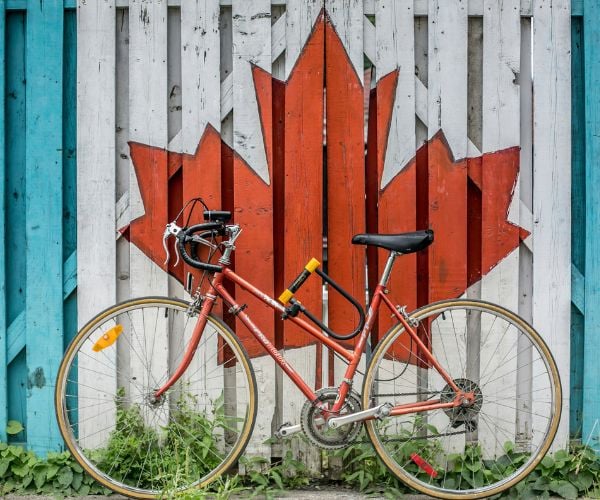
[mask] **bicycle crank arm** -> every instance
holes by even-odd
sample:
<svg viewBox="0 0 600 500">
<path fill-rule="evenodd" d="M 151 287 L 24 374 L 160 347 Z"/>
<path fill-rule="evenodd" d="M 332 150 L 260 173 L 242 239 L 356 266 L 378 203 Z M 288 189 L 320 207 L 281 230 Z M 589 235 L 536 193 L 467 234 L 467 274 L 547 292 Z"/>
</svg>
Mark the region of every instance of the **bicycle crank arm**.
<svg viewBox="0 0 600 500">
<path fill-rule="evenodd" d="M 384 403 L 373 408 L 329 419 L 328 422 L 328 426 L 334 429 L 350 423 L 372 419 L 380 419 L 389 416 L 393 406 L 391 403 Z"/>
<path fill-rule="evenodd" d="M 284 425 L 278 429 L 275 433 L 275 437 L 278 439 L 286 438 L 292 435 L 303 431 L 300 424 L 293 425 L 289 425 Z"/>
</svg>

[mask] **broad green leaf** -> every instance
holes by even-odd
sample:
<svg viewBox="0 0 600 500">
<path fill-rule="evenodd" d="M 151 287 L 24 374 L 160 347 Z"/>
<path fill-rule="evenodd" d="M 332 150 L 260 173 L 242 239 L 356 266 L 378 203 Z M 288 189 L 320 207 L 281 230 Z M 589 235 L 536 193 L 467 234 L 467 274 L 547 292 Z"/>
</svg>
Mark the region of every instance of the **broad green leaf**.
<svg viewBox="0 0 600 500">
<path fill-rule="evenodd" d="M 23 425 L 19 422 L 15 420 L 9 420 L 6 427 L 6 433 L 10 435 L 15 435 L 23 431 L 24 429 Z"/>
<path fill-rule="evenodd" d="M 73 479 L 73 471 L 68 466 L 64 466 L 60 471 L 58 474 L 57 478 L 60 485 L 64 487 L 68 487 L 71 483 Z"/>
</svg>

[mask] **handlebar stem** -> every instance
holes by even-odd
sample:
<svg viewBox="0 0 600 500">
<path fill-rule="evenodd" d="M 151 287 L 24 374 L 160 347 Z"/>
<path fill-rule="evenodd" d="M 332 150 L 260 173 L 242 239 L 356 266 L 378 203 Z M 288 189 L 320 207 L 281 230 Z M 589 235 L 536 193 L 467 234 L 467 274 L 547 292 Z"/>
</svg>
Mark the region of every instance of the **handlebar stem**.
<svg viewBox="0 0 600 500">
<path fill-rule="evenodd" d="M 230 236 L 228 240 L 222 243 L 225 248 L 223 253 L 218 262 L 223 265 L 228 265 L 232 262 L 230 261 L 231 254 L 235 249 L 235 242 L 238 237 L 242 231 L 242 230 L 238 224 L 226 226 L 226 231 Z"/>
</svg>

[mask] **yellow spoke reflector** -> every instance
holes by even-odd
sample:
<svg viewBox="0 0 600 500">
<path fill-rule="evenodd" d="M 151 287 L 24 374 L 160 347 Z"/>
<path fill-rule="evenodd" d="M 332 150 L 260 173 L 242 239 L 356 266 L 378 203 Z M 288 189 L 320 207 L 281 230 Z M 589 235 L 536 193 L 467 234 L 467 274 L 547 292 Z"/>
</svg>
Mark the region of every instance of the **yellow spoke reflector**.
<svg viewBox="0 0 600 500">
<path fill-rule="evenodd" d="M 116 341 L 118 337 L 123 331 L 123 325 L 118 324 L 112 328 L 102 335 L 98 341 L 94 344 L 93 348 L 92 348 L 94 352 L 98 352 L 112 345 Z"/>
</svg>

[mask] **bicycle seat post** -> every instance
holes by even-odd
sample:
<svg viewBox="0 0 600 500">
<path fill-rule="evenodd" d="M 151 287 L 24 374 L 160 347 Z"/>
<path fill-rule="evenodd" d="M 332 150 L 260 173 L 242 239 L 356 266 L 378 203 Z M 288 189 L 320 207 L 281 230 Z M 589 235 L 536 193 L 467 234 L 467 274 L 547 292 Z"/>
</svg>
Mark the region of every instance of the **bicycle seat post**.
<svg viewBox="0 0 600 500">
<path fill-rule="evenodd" d="M 399 252 L 391 251 L 384 268 L 379 284 L 385 288 L 389 279 L 393 265 L 395 260 L 398 255 L 403 255 Z"/>
</svg>

